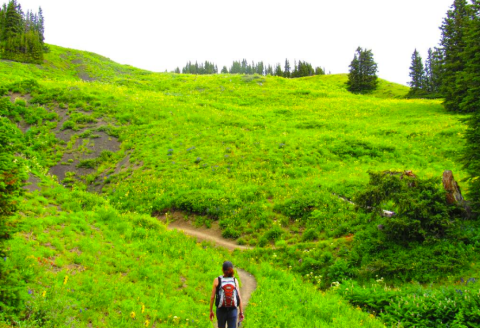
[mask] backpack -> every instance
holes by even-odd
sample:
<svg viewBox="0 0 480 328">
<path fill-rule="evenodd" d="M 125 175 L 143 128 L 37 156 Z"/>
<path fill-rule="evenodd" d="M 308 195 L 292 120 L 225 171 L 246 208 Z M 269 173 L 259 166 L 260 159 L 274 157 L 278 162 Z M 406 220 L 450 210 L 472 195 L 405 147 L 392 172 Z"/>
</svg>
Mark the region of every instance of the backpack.
<svg viewBox="0 0 480 328">
<path fill-rule="evenodd" d="M 236 308 L 239 304 L 239 298 L 237 290 L 237 283 L 235 277 L 226 277 L 218 276 L 218 283 L 216 295 L 216 306 L 219 308 L 223 307 L 228 308 Z"/>
</svg>

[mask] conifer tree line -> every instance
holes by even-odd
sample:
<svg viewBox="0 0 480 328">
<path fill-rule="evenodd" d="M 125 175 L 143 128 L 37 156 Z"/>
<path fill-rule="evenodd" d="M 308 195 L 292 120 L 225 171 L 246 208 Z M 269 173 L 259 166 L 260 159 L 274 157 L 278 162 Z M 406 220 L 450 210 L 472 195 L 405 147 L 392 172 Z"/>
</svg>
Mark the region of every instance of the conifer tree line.
<svg viewBox="0 0 480 328">
<path fill-rule="evenodd" d="M 29 63 L 35 63 L 42 64 L 44 51 L 47 49 L 44 43 L 44 19 L 42 9 L 35 13 L 31 11 L 23 12 L 20 4 L 15 0 L 10 0 L 7 4 L 3 4 L 0 10 L 0 58 L 3 59 Z"/>
<path fill-rule="evenodd" d="M 467 63 L 474 54 L 468 53 L 467 49 L 470 43 L 475 42 L 470 36 L 473 27 L 478 19 L 478 14 L 475 9 L 478 1 L 455 0 L 447 13 L 440 27 L 442 33 L 438 48 L 429 49 L 426 59 L 425 64 L 417 50 L 414 51 L 410 68 L 410 74 L 411 80 L 409 84 L 411 88 L 409 95 L 411 97 L 429 97 L 444 98 L 444 105 L 448 110 L 458 112 L 471 112 L 471 109 L 466 105 L 462 105 L 468 92 Z"/>
<path fill-rule="evenodd" d="M 216 74 L 218 73 L 218 69 L 216 65 L 207 61 L 204 63 L 197 64 L 199 63 L 192 64 L 191 62 L 188 62 L 184 68 L 183 67 L 181 73 L 186 74 L 196 74 L 200 75 L 209 74 Z M 175 73 L 180 73 L 180 69 L 178 67 L 175 71 Z"/>
<path fill-rule="evenodd" d="M 281 64 L 277 64 L 273 67 L 272 65 L 266 65 L 263 61 L 250 63 L 245 59 L 238 61 L 233 61 L 231 67 L 223 66 L 220 73 L 223 74 L 242 74 L 251 75 L 255 74 L 262 75 L 278 76 L 288 78 L 293 78 L 325 74 L 325 70 L 320 67 L 313 68 L 311 64 L 305 61 L 295 61 L 292 69 L 289 59 L 286 59 L 283 68 L 282 68 Z M 204 63 L 194 63 L 188 62 L 185 67 L 181 70 L 177 67 L 174 72 L 176 73 L 191 74 L 218 74 L 217 64 L 216 65 L 207 61 Z"/>
<path fill-rule="evenodd" d="M 408 83 L 411 87 L 409 92 L 408 97 L 423 97 L 436 98 L 441 97 L 441 78 L 443 71 L 443 67 L 442 63 L 443 55 L 440 49 L 436 48 L 433 50 L 429 47 L 427 58 L 424 65 L 423 60 L 419 52 L 415 49 L 412 55 L 412 58 L 409 75 L 412 80 Z"/>
</svg>

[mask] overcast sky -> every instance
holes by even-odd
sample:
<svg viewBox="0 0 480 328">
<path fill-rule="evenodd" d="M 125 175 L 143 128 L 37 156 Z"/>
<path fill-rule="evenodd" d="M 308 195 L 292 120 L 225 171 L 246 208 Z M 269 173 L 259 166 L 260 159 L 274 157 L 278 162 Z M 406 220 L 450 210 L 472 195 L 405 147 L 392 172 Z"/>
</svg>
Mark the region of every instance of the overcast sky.
<svg viewBox="0 0 480 328">
<path fill-rule="evenodd" d="M 371 49 L 378 64 L 379 77 L 405 85 L 409 80 L 409 68 L 413 51 L 416 47 L 425 59 L 428 48 L 437 46 L 440 36 L 439 25 L 454 0 L 307 0 L 285 1 L 244 0 L 240 1 L 216 0 L 138 0 L 134 1 L 86 0 L 79 1 L 59 0 L 18 0 L 24 10 L 42 8 L 45 16 L 46 42 L 55 45 L 98 53 L 120 63 L 154 71 L 174 70 L 176 66 L 183 67 L 187 61 L 213 61 L 221 69 L 222 65 L 230 66 L 232 61 L 246 58 L 249 62 L 262 60 L 266 63 L 284 63 L 285 58 L 307 61 L 332 73 L 346 73 L 357 46 Z"/>
</svg>

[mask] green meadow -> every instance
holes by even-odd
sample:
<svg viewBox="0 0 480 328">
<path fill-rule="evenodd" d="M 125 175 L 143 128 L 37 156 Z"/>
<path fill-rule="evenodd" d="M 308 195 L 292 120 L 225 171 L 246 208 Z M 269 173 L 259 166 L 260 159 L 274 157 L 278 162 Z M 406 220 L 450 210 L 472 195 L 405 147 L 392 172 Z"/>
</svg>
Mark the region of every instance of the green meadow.
<svg viewBox="0 0 480 328">
<path fill-rule="evenodd" d="M 356 251 L 363 232 L 377 226 L 377 221 L 344 199 L 354 199 L 370 181 L 368 172 L 412 170 L 419 178 L 436 178 L 440 187 L 443 170 L 452 170 L 463 191 L 469 187 L 461 181 L 466 176 L 458 159 L 466 127 L 459 116 L 445 112 L 440 100 L 404 99 L 409 88 L 382 80 L 372 95 L 354 95 L 345 90 L 346 75 L 328 75 L 291 79 L 254 75 L 191 75 L 150 72 L 115 63 L 99 55 L 51 45 L 43 66 L 0 61 L 0 113 L 13 141 L 21 145 L 15 155 L 29 176 L 18 214 L 10 220 L 16 231 L 9 243 L 9 256 L 2 263 L 18 275 L 24 307 L 19 314 L 0 314 L 0 318 L 17 327 L 209 327 L 208 306 L 211 283 L 226 258 L 255 275 L 258 285 L 246 310 L 245 327 L 407 327 L 419 324 L 405 319 L 411 309 L 391 309 L 385 304 L 394 298 L 407 298 L 425 288 L 433 294 L 478 274 L 476 248 L 480 242 L 476 225 L 465 223 L 463 237 L 457 242 L 428 249 L 420 245 L 403 248 L 380 264 L 378 257 L 362 261 Z M 232 253 L 168 229 L 160 218 L 169 217 L 188 219 L 194 227 L 217 227 L 223 237 L 253 249 Z M 475 278 L 464 288 L 472 295 L 460 312 L 453 309 L 438 321 L 423 318 L 420 326 L 439 327 L 452 322 L 474 328 L 480 315 L 473 304 L 480 304 Z M 370 291 L 353 293 L 353 287 Z"/>
</svg>

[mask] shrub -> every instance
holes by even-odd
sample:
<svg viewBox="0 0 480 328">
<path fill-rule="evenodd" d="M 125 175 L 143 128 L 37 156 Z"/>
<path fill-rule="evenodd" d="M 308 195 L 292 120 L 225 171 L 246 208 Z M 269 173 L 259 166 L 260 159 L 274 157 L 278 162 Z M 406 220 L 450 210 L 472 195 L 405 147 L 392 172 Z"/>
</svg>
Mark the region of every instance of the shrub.
<svg viewBox="0 0 480 328">
<path fill-rule="evenodd" d="M 275 225 L 263 235 L 265 238 L 270 241 L 275 241 L 279 239 L 284 233 L 284 232 L 279 226 Z"/>
<path fill-rule="evenodd" d="M 436 288 L 406 285 L 401 289 L 391 289 L 383 283 L 383 279 L 379 277 L 376 284 L 361 287 L 354 281 L 343 282 L 336 291 L 354 305 L 361 307 L 380 316 L 387 326 L 418 327 L 478 327 L 480 323 L 480 313 L 478 309 L 480 305 L 480 296 L 478 292 L 478 284 L 475 279 L 470 279 L 458 286 Z"/>
<path fill-rule="evenodd" d="M 376 173 L 370 172 L 370 182 L 366 189 L 356 197 L 356 202 L 362 209 L 370 209 L 380 213 L 384 204 L 388 203 L 393 205 L 396 215 L 390 218 L 382 220 L 383 232 L 390 239 L 404 244 L 413 241 L 429 241 L 442 239 L 450 233 L 458 224 L 458 218 L 463 216 L 462 210 L 456 206 L 447 204 L 445 190 L 439 188 L 439 179 L 420 179 L 403 174 L 398 174 L 394 172 L 386 172 Z"/>
<path fill-rule="evenodd" d="M 72 121 L 68 120 L 64 122 L 62 126 L 61 130 L 65 130 L 70 129 L 74 130 L 76 127 L 75 123 Z"/>
<path fill-rule="evenodd" d="M 84 159 L 86 160 L 81 160 L 77 166 L 77 168 L 82 168 L 91 169 L 95 168 L 97 164 L 97 160 L 95 159 Z"/>
<path fill-rule="evenodd" d="M 305 231 L 302 236 L 302 241 L 312 241 L 318 238 L 319 236 L 318 232 L 315 229 L 311 228 Z"/>
</svg>

